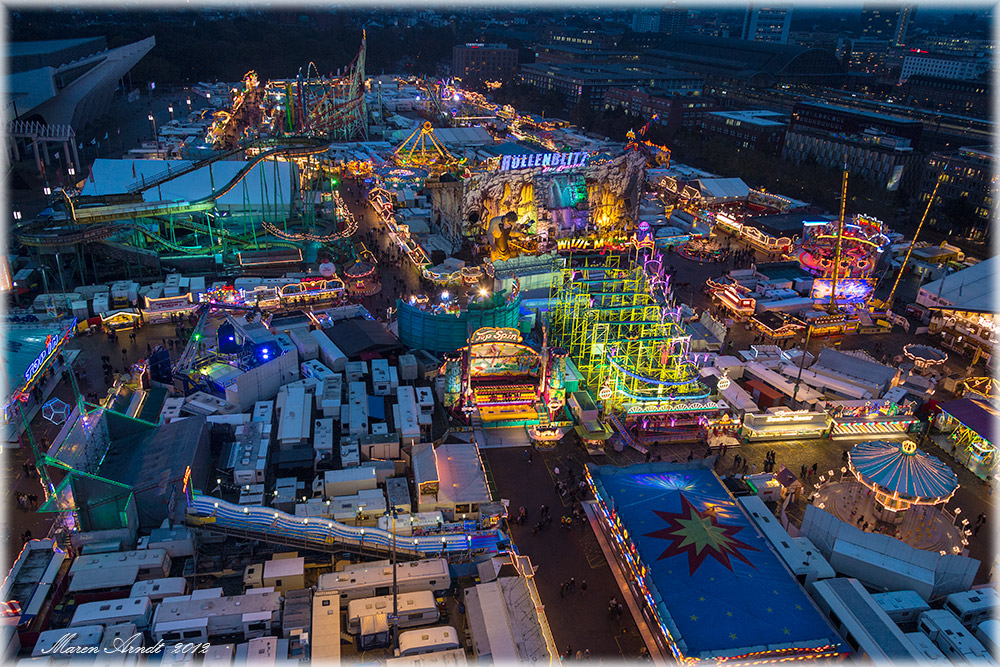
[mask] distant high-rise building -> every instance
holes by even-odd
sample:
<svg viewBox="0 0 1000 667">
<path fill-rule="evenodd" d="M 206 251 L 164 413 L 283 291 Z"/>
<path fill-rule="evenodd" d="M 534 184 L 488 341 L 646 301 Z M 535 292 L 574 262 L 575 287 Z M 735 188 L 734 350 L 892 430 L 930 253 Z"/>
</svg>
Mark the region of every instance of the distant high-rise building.
<svg viewBox="0 0 1000 667">
<path fill-rule="evenodd" d="M 778 43 L 786 44 L 788 40 L 792 10 L 790 6 L 779 5 L 756 6 L 751 4 L 747 8 L 742 31 L 742 40 Z"/>
<path fill-rule="evenodd" d="M 887 41 L 898 47 L 905 44 L 907 30 L 916 10 L 915 6 L 909 5 L 896 5 L 894 6 L 865 4 L 862 10 L 862 38 L 877 41 Z"/>
<path fill-rule="evenodd" d="M 688 13 L 687 9 L 675 6 L 661 8 L 659 15 L 659 33 L 676 34 L 684 32 L 686 28 Z"/>
<path fill-rule="evenodd" d="M 513 78 L 518 66 L 518 49 L 509 48 L 505 44 L 466 43 L 468 44 L 453 46 L 452 75 L 462 78 L 464 84 L 474 88 L 484 85 L 485 81 L 494 81 L 507 82 Z"/>
<path fill-rule="evenodd" d="M 632 31 L 639 33 L 658 32 L 660 27 L 660 16 L 657 12 L 650 10 L 642 10 L 634 13 L 632 20 Z"/>
</svg>

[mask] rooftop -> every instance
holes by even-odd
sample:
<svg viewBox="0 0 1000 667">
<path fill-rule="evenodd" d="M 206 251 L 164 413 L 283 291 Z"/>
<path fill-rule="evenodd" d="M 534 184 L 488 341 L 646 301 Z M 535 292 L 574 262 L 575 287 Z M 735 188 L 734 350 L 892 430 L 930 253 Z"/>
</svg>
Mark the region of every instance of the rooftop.
<svg viewBox="0 0 1000 667">
<path fill-rule="evenodd" d="M 705 659 L 747 653 L 841 645 L 840 639 L 710 468 L 699 465 L 657 463 L 624 467 L 587 465 L 588 472 L 593 476 L 601 503 L 615 508 L 619 521 L 626 525 L 637 557 L 648 571 L 646 586 L 660 618 L 685 657 Z"/>
<path fill-rule="evenodd" d="M 998 268 L 997 258 L 993 257 L 939 279 L 923 285 L 919 291 L 939 297 L 940 303 L 960 306 L 973 310 L 996 311 L 995 287 L 993 283 L 993 277 Z"/>
</svg>

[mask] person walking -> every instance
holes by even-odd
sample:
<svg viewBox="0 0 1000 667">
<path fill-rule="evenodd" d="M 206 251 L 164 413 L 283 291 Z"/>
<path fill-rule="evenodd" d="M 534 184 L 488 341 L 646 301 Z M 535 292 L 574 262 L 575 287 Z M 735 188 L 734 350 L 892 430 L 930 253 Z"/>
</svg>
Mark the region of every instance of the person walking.
<svg viewBox="0 0 1000 667">
<path fill-rule="evenodd" d="M 585 596 L 587 588 L 587 582 L 586 580 L 582 580 L 580 586 L 580 588 L 581 596 Z"/>
<path fill-rule="evenodd" d="M 977 520 L 976 524 L 973 530 L 973 536 L 977 536 L 980 529 L 986 522 L 986 518 L 984 514 L 980 514 L 980 516 Z"/>
</svg>

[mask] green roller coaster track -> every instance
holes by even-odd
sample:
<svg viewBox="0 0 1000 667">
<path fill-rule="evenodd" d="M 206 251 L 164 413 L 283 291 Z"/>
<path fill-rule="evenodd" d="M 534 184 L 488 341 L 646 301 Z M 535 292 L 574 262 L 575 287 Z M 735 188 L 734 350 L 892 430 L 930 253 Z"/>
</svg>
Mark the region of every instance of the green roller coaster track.
<svg viewBox="0 0 1000 667">
<path fill-rule="evenodd" d="M 169 201 L 118 203 L 76 209 L 70 201 L 69 213 L 58 214 L 48 219 L 29 220 L 13 227 L 13 236 L 22 244 L 34 247 L 57 247 L 104 241 L 117 234 L 130 231 L 138 232 L 151 241 L 173 251 L 188 254 L 200 254 L 218 249 L 214 243 L 210 248 L 185 246 L 164 238 L 135 221 L 139 219 L 161 220 L 166 216 L 180 215 L 212 210 L 217 199 L 231 191 L 262 161 L 278 156 L 301 157 L 323 153 L 327 150 L 328 144 L 317 139 L 292 137 L 279 139 L 266 139 L 249 142 L 239 149 L 208 158 L 176 170 L 167 170 L 142 183 L 140 187 L 130 186 L 129 192 L 135 194 L 201 168 L 214 161 L 251 147 L 274 147 L 259 153 L 246 163 L 228 183 L 211 194 L 190 202 Z M 185 220 L 169 220 L 170 224 L 208 235 L 210 239 L 214 236 L 237 245 L 260 245 L 255 231 L 238 234 Z M 297 243 L 279 240 L 269 240 L 265 243 L 272 247 L 300 247 Z"/>
</svg>

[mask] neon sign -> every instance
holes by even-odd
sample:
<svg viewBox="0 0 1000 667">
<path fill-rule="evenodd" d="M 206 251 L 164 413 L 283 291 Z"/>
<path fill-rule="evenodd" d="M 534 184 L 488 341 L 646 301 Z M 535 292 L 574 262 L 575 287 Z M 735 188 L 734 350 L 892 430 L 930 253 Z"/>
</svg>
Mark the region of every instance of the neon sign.
<svg viewBox="0 0 1000 667">
<path fill-rule="evenodd" d="M 56 336 L 51 334 L 47 335 L 45 347 L 35 360 L 29 366 L 24 375 L 26 382 L 30 383 L 39 372 L 48 360 L 55 352 L 63 340 L 66 334 Z M 77 321 L 75 318 L 68 329 L 73 330 L 76 326 Z"/>
<path fill-rule="evenodd" d="M 503 156 L 500 166 L 501 171 L 530 168 L 547 168 L 552 169 L 562 167 L 571 167 L 582 166 L 588 158 L 588 152 L 572 152 L 570 153 L 542 153 L 526 155 Z"/>
</svg>

